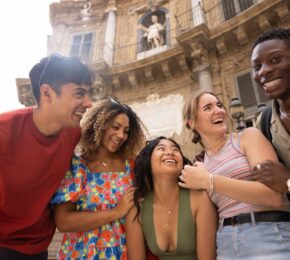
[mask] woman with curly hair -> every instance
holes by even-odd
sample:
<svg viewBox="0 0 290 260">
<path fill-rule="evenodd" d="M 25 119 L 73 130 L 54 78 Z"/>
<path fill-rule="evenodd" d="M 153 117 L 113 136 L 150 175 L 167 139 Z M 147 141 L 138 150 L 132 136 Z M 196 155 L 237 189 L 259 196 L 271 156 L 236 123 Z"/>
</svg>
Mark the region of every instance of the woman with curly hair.
<svg viewBox="0 0 290 260">
<path fill-rule="evenodd" d="M 216 212 L 205 191 L 199 191 L 180 188 L 178 185 L 179 176 L 185 164 L 190 164 L 190 161 L 184 157 L 178 144 L 173 139 L 162 137 L 158 137 L 150 142 L 138 155 L 135 162 L 135 184 L 136 188 L 134 198 L 135 207 L 131 209 L 126 218 L 126 229 L 128 252 L 128 256 L 129 260 L 146 260 L 146 250 L 145 241 L 153 254 L 158 256 L 160 260 L 191 260 L 195 259 L 206 260 L 211 260 L 215 259 L 215 236 L 217 224 L 216 217 Z"/>
<path fill-rule="evenodd" d="M 127 253 L 124 227 L 125 221 L 124 217 L 133 206 L 133 199 L 134 189 L 132 188 L 133 156 L 145 142 L 145 137 L 141 121 L 131 108 L 112 99 L 112 97 L 98 102 L 86 113 L 82 122 L 82 136 L 78 148 L 80 155 L 75 155 L 72 160 L 71 166 L 52 200 L 52 204 L 55 204 L 55 217 L 57 226 L 60 231 L 65 233 L 57 259 L 127 259 Z"/>
</svg>

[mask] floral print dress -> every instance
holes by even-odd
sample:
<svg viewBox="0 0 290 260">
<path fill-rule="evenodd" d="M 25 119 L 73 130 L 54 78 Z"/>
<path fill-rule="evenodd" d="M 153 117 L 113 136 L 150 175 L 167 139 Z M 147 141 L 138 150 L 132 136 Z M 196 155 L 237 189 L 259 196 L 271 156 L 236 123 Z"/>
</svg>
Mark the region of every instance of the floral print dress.
<svg viewBox="0 0 290 260">
<path fill-rule="evenodd" d="M 76 204 L 76 209 L 80 211 L 101 211 L 114 208 L 125 191 L 133 185 L 132 172 L 133 159 L 125 160 L 125 172 L 90 172 L 85 163 L 80 157 L 74 156 L 72 160 L 71 170 L 67 172 L 59 188 L 52 199 L 52 204 L 57 204 L 70 201 Z M 77 232 L 65 233 L 63 239 L 58 255 L 58 259 L 64 260 L 75 259 L 84 259 L 89 260 L 108 259 L 112 260 L 127 259 L 127 254 L 125 234 L 125 219 L 123 218 L 100 226 L 93 230 L 85 232 Z"/>
</svg>

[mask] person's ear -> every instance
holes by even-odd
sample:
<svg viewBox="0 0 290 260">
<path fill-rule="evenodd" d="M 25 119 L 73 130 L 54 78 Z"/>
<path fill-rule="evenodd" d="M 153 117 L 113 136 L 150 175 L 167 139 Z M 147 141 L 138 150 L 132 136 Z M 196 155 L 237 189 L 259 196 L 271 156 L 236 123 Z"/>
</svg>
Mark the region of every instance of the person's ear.
<svg viewBox="0 0 290 260">
<path fill-rule="evenodd" d="M 195 125 L 195 124 L 194 120 L 190 119 L 191 120 L 188 120 L 187 124 L 190 129 L 194 129 Z"/>
<path fill-rule="evenodd" d="M 51 90 L 52 90 L 50 86 L 47 84 L 43 84 L 40 89 L 40 94 L 41 98 L 46 100 L 46 101 L 50 102 L 51 98 Z"/>
</svg>

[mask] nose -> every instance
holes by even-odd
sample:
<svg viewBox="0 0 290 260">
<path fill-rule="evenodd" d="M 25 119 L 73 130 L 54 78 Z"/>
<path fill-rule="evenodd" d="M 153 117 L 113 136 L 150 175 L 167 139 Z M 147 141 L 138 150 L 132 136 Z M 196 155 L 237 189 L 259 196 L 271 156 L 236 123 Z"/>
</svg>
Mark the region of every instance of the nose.
<svg viewBox="0 0 290 260">
<path fill-rule="evenodd" d="M 172 155 L 173 154 L 173 150 L 171 149 L 166 149 L 166 154 L 168 155 Z"/>
<path fill-rule="evenodd" d="M 271 65 L 266 64 L 265 62 L 263 65 L 262 63 L 260 70 L 258 71 L 258 75 L 259 77 L 266 76 L 272 69 Z"/>
<path fill-rule="evenodd" d="M 83 105 L 84 103 L 84 107 L 89 108 L 93 107 L 92 106 L 92 102 L 89 96 L 90 95 L 87 95 L 84 100 Z"/>
<path fill-rule="evenodd" d="M 219 106 L 216 106 L 215 109 L 215 113 L 217 113 L 218 114 L 223 112 L 224 110 L 224 108 Z"/>
<path fill-rule="evenodd" d="M 125 134 L 123 130 L 120 129 L 117 133 L 118 138 L 123 139 L 125 138 Z"/>
</svg>

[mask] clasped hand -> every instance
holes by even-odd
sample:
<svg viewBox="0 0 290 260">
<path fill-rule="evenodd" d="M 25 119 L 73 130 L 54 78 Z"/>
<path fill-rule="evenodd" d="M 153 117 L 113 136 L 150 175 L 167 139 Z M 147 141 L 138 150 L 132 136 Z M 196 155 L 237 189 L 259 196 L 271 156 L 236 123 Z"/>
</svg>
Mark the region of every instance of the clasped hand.
<svg viewBox="0 0 290 260">
<path fill-rule="evenodd" d="M 178 183 L 180 187 L 192 189 L 209 189 L 210 182 L 209 181 L 209 173 L 206 168 L 203 162 L 195 162 L 193 166 L 187 165 L 185 165 L 179 178 L 180 181 Z"/>
<path fill-rule="evenodd" d="M 290 173 L 283 164 L 279 162 L 275 162 L 268 160 L 259 164 L 258 163 L 259 167 L 255 166 L 252 173 L 253 177 L 253 180 L 258 181 L 262 183 L 279 192 L 288 192 L 288 188 L 287 187 L 286 182 L 290 177 Z"/>
</svg>

